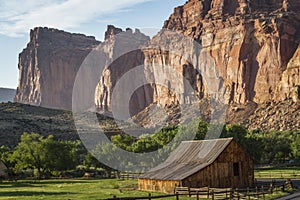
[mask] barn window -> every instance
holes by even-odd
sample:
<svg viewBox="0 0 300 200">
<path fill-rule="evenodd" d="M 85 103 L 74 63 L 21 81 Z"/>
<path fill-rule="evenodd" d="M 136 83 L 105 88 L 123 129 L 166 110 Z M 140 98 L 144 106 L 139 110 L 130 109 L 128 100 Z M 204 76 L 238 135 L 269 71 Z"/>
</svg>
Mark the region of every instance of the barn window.
<svg viewBox="0 0 300 200">
<path fill-rule="evenodd" d="M 239 163 L 235 162 L 234 164 L 233 162 L 233 170 L 234 176 L 239 176 Z"/>
</svg>

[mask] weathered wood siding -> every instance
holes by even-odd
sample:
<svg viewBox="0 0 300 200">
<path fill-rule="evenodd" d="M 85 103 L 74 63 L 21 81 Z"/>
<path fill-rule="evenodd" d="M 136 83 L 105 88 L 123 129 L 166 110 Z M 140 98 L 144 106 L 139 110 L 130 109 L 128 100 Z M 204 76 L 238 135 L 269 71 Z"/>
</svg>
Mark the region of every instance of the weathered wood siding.
<svg viewBox="0 0 300 200">
<path fill-rule="evenodd" d="M 205 187 L 228 188 L 226 187 L 237 188 L 248 187 L 253 186 L 254 180 L 254 170 L 253 161 L 245 151 L 233 140 L 228 146 L 212 164 L 200 171 L 195 174 L 190 176 L 182 181 L 183 186 L 192 187 Z M 239 167 L 239 175 L 234 177 L 234 171 L 233 167 L 234 163 L 238 163 Z"/>
<path fill-rule="evenodd" d="M 181 186 L 181 181 L 167 180 L 160 180 L 142 179 L 138 179 L 138 184 L 139 190 L 148 191 L 153 191 L 167 193 L 174 193 L 174 191 L 175 187 L 180 186 Z"/>
</svg>

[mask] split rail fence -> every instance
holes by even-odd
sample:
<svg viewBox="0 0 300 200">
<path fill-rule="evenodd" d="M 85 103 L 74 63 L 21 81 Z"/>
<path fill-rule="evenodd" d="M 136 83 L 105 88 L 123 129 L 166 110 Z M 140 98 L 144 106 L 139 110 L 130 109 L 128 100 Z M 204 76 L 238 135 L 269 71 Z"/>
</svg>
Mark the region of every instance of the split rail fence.
<svg viewBox="0 0 300 200">
<path fill-rule="evenodd" d="M 174 192 L 174 194 L 163 195 L 153 196 L 149 192 L 148 196 L 138 197 L 120 197 L 114 196 L 106 200 L 138 200 L 149 199 L 147 200 L 156 199 L 162 199 L 171 197 L 175 197 L 175 200 L 179 200 L 181 196 L 187 196 L 195 198 L 198 200 L 201 199 L 224 200 L 235 199 L 241 200 L 243 199 L 248 200 L 265 199 L 266 194 L 271 194 L 280 191 L 284 191 L 293 186 L 289 183 L 279 185 L 272 185 L 274 184 L 267 185 L 263 185 L 259 187 L 243 189 L 221 188 L 209 188 L 207 187 L 199 188 L 177 187 Z"/>
</svg>

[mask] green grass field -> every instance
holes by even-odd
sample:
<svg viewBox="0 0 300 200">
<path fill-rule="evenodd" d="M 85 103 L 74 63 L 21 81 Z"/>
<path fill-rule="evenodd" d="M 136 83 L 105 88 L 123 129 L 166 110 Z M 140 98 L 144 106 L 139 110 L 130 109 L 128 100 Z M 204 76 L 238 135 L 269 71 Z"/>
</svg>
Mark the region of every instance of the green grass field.
<svg viewBox="0 0 300 200">
<path fill-rule="evenodd" d="M 113 180 L 109 179 L 103 180 L 87 180 L 81 179 L 63 180 L 58 180 L 29 181 L 8 182 L 4 182 L 0 183 L 0 199 L 22 199 L 26 200 L 37 199 L 45 199 L 49 200 L 68 199 L 76 200 L 87 199 L 100 199 L 109 198 L 114 195 L 121 196 L 137 196 L 144 195 L 147 193 L 138 191 L 136 189 L 137 184 L 135 180 Z"/>
<path fill-rule="evenodd" d="M 137 180 L 104 179 L 103 180 L 87 179 L 59 179 L 57 180 L 53 179 L 51 180 L 34 181 L 30 181 L 4 182 L 0 183 L 0 200 L 20 200 L 18 199 L 27 200 L 36 200 L 40 199 L 51 200 L 91 200 L 111 198 L 115 195 L 118 197 L 141 197 L 148 196 L 148 192 L 138 191 L 137 188 Z M 181 195 L 180 199 L 184 200 L 191 199 Z M 158 195 L 164 195 L 159 193 L 152 193 L 153 196 Z M 170 198 L 165 198 L 166 200 L 170 199 L 174 200 L 176 197 L 168 197 Z"/>
<path fill-rule="evenodd" d="M 118 197 L 148 196 L 148 192 L 137 191 L 137 180 L 130 180 L 108 179 L 103 180 L 85 179 L 61 179 L 57 180 L 53 179 L 52 180 L 32 181 L 26 180 L 14 182 L 0 182 L 0 200 L 20 200 L 18 199 L 27 200 L 36 200 L 40 199 L 51 200 L 90 200 L 111 198 L 114 194 Z M 189 198 L 185 196 L 180 196 L 180 200 L 194 200 L 197 198 Z M 174 200 L 176 197 L 168 197 L 170 198 L 165 198 L 165 200 Z M 152 193 L 152 196 L 161 195 L 160 193 Z M 282 195 L 282 193 L 271 196 L 272 197 Z M 270 195 L 265 199 L 271 199 Z"/>
</svg>

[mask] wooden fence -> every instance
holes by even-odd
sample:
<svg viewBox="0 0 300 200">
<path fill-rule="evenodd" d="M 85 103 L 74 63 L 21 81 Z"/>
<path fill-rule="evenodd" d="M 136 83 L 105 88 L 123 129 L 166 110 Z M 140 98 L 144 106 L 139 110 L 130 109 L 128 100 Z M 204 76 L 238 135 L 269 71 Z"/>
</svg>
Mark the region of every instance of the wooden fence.
<svg viewBox="0 0 300 200">
<path fill-rule="evenodd" d="M 269 193 L 265 190 L 263 186 L 260 188 L 257 187 L 255 188 L 240 189 L 224 188 L 176 188 L 176 193 L 183 194 L 187 195 L 191 197 L 196 197 L 197 200 L 206 198 L 207 199 L 217 200 L 234 199 L 260 199 L 258 198 L 265 199 L 265 194 Z"/>
<path fill-rule="evenodd" d="M 174 194 L 166 195 L 152 196 L 150 192 L 148 195 L 149 196 L 137 197 L 119 197 L 113 196 L 113 198 L 109 198 L 105 200 L 138 200 L 149 199 L 147 200 L 156 199 L 161 199 L 171 197 L 175 197 L 176 200 L 179 200 L 179 196 L 180 196 L 178 193 Z"/>
<path fill-rule="evenodd" d="M 242 189 L 222 188 L 208 188 L 210 187 L 197 188 L 179 187 L 175 188 L 174 194 L 165 195 L 153 196 L 149 193 L 148 196 L 138 197 L 118 197 L 114 196 L 106 200 L 138 200 L 149 199 L 147 200 L 156 199 L 161 199 L 170 197 L 174 197 L 177 200 L 183 195 L 196 198 L 197 200 L 202 199 L 222 200 L 235 199 L 239 200 L 242 199 L 250 200 L 253 199 L 265 199 L 266 194 L 271 194 L 280 191 L 284 191 L 288 188 L 292 188 L 292 184 L 287 182 L 287 183 L 280 185 L 276 185 L 272 184 L 268 185 L 263 185 L 259 187 Z"/>
<path fill-rule="evenodd" d="M 300 173 L 297 171 L 291 172 L 277 171 L 273 172 L 265 171 L 256 171 L 255 174 L 255 178 L 282 178 L 286 179 L 288 178 L 295 179 L 300 178 Z"/>
<path fill-rule="evenodd" d="M 142 174 L 140 173 L 120 173 L 119 179 L 124 179 L 122 180 L 128 179 L 126 180 L 131 179 L 138 179 L 138 177 Z"/>
</svg>

